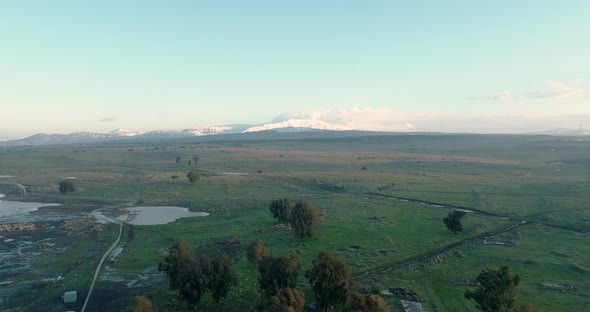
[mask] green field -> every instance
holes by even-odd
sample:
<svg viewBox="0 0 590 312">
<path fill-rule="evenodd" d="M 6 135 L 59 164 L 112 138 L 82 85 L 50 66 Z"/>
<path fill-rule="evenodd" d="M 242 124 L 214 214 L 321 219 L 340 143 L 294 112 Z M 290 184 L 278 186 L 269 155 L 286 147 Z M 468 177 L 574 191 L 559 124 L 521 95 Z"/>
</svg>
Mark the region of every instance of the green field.
<svg viewBox="0 0 590 312">
<path fill-rule="evenodd" d="M 30 194 L 26 200 L 64 203 L 59 207 L 41 209 L 47 213 L 55 212 L 88 213 L 98 208 L 111 209 L 141 205 L 180 206 L 211 213 L 206 217 L 181 219 L 165 225 L 134 226 L 134 239 L 127 237 L 128 225 L 122 238 L 124 250 L 101 274 L 88 310 L 117 311 L 125 308 L 136 294 L 150 295 L 161 311 L 190 310 L 169 291 L 167 281 L 156 269 L 163 253 L 179 238 L 186 240 L 195 253 L 213 256 L 226 252 L 232 257 L 238 276 L 238 285 L 220 305 L 214 305 L 210 297 L 204 299 L 202 310 L 241 311 L 248 310 L 258 296 L 257 271 L 246 259 L 245 248 L 256 239 L 263 239 L 274 255 L 285 255 L 297 251 L 301 254 L 302 271 L 308 270 L 320 250 L 329 250 L 346 260 L 353 272 L 359 291 L 382 290 L 402 287 L 417 292 L 426 311 L 476 311 L 475 305 L 462 295 L 483 268 L 508 264 L 521 275 L 520 300 L 544 311 L 590 311 L 590 142 L 547 136 L 488 135 L 375 135 L 370 136 L 296 139 L 147 141 L 140 144 L 123 142 L 41 147 L 14 147 L 0 149 L 0 173 L 16 176 L 0 182 L 10 199 L 24 200 L 9 184 L 15 182 L 28 186 Z M 90 284 L 95 266 L 116 236 L 117 227 L 110 225 L 103 231 L 76 238 L 60 235 L 60 244 L 72 246 L 64 251 L 42 251 L 33 262 L 39 271 L 36 276 L 17 276 L 14 283 L 0 286 L 0 291 L 18 289 L 13 297 L 0 302 L 0 310 L 21 308 L 34 311 L 62 307 L 54 303 L 64 290 L 76 288 L 83 297 Z M 318 225 L 316 238 L 300 241 L 290 232 L 259 233 L 276 223 L 268 209 L 269 202 L 280 197 L 309 201 L 325 215 L 325 221 Z M 456 235 L 450 233 L 441 221 L 455 207 L 472 210 L 464 220 L 464 231 Z M 77 192 L 64 196 L 57 191 L 57 181 L 70 176 L 76 177 Z M 36 288 L 26 280 L 60 274 L 64 279 Z M 309 285 L 301 273 L 298 287 L 305 292 L 307 303 L 313 300 Z M 397 296 L 383 296 L 393 311 L 404 311 Z M 201 179 L 191 186 L 186 179 L 187 170 L 199 171 Z M 200 157 L 198 168 L 186 162 L 194 156 Z M 245 173 L 249 175 L 225 175 L 221 173 Z M 227 242 L 238 235 L 239 242 Z"/>
</svg>

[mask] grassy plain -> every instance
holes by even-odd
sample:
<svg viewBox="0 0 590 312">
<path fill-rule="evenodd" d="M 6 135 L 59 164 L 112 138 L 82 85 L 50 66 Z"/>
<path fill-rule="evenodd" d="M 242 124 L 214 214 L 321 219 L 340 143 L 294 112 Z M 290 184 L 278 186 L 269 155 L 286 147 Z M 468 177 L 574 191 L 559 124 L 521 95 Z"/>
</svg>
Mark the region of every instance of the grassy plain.
<svg viewBox="0 0 590 312">
<path fill-rule="evenodd" d="M 361 137 L 257 140 L 197 140 L 127 142 L 41 147 L 17 147 L 0 150 L 2 174 L 15 175 L 15 181 L 29 186 L 30 198 L 65 203 L 61 207 L 45 209 L 88 213 L 97 208 L 142 205 L 175 205 L 210 213 L 209 217 L 182 219 L 165 225 L 134 226 L 134 239 L 124 238 L 124 252 L 102 274 L 106 276 L 97 282 L 95 309 L 120 310 L 138 293 L 151 295 L 161 310 L 189 310 L 167 290 L 167 281 L 156 269 L 164 251 L 178 238 L 185 239 L 197 255 L 227 252 L 233 259 L 240 284 L 220 306 L 215 306 L 205 297 L 205 310 L 245 311 L 257 297 L 257 271 L 246 260 L 244 249 L 256 239 L 263 239 L 274 255 L 284 255 L 297 251 L 301 254 L 302 272 L 308 269 L 320 250 L 330 250 L 346 260 L 352 269 L 359 289 L 386 289 L 402 287 L 418 292 L 427 311 L 475 311 L 475 305 L 463 298 L 463 292 L 484 267 L 508 264 L 522 276 L 521 299 L 545 311 L 590 311 L 590 206 L 590 142 L 545 136 L 445 135 L 374 135 Z M 33 310 L 47 304 L 64 289 L 76 288 L 83 294 L 90 283 L 93 267 L 114 237 L 115 227 L 108 227 L 106 232 L 77 239 L 62 238 L 83 249 L 96 250 L 89 260 L 87 252 L 42 254 L 44 264 L 38 269 L 51 276 L 65 271 L 62 266 L 76 267 L 78 271 L 64 274 L 64 279 L 43 289 L 26 289 Z M 270 201 L 281 197 L 311 201 L 326 217 L 313 239 L 299 241 L 289 232 L 259 233 L 276 223 L 267 208 Z M 442 219 L 452 209 L 451 205 L 475 210 L 464 219 L 464 232 L 454 236 L 444 227 Z M 78 191 L 65 197 L 57 192 L 57 181 L 75 175 Z M 203 177 L 193 185 L 188 184 L 185 177 L 188 170 L 197 170 Z M 298 287 L 305 291 L 307 302 L 313 301 L 309 286 L 301 273 Z M 393 311 L 402 311 L 399 297 L 385 296 Z M 9 309 L 23 305 L 22 301 L 12 300 L 0 303 Z M 200 159 L 197 167 L 186 162 L 194 156 Z M 240 243 L 227 242 L 238 235 Z M 178 165 L 175 160 L 176 156 L 183 157 Z M 229 172 L 249 175 L 223 175 Z"/>
</svg>

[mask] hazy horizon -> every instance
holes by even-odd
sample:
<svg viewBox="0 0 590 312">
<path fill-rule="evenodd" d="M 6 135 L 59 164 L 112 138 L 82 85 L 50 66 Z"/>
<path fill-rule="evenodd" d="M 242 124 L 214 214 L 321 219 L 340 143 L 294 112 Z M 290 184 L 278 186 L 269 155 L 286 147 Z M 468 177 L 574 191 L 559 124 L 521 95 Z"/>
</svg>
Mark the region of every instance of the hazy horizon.
<svg viewBox="0 0 590 312">
<path fill-rule="evenodd" d="M 260 124 L 291 118 L 319 120 L 359 130 L 497 133 L 523 133 L 562 128 L 576 128 L 590 124 L 590 41 L 582 39 L 589 30 L 590 3 L 581 0 L 564 3 L 552 1 L 533 1 L 476 3 L 470 1 L 409 3 L 388 1 L 365 3 L 350 1 L 279 3 L 270 1 L 234 2 L 171 2 L 164 3 L 103 1 L 97 4 L 71 1 L 0 2 L 0 33 L 4 41 L 0 54 L 0 102 L 3 106 L 0 139 L 17 139 L 38 133 L 107 132 L 119 128 L 141 131 L 200 127 L 230 124 Z"/>
</svg>

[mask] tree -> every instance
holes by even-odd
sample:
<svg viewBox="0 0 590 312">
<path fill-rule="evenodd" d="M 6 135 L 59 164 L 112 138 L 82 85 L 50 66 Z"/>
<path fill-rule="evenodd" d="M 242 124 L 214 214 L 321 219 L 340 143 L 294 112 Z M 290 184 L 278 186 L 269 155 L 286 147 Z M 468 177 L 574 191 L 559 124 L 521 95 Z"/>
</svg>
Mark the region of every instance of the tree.
<svg viewBox="0 0 590 312">
<path fill-rule="evenodd" d="M 65 180 L 61 180 L 58 184 L 58 188 L 61 193 L 65 195 L 66 195 L 75 191 L 76 189 L 74 183 L 69 179 L 63 179 Z"/>
<path fill-rule="evenodd" d="M 188 160 L 187 164 L 188 162 L 188 166 L 191 166 L 192 163 L 191 160 Z"/>
<path fill-rule="evenodd" d="M 169 279 L 169 289 L 174 290 L 179 298 L 186 300 L 189 305 L 194 305 L 200 301 L 205 290 L 205 277 L 202 270 L 190 254 L 189 247 L 183 239 L 179 239 L 171 248 L 168 253 L 164 258 L 164 262 L 159 264 L 159 269 L 165 272 Z"/>
<path fill-rule="evenodd" d="M 468 290 L 464 293 L 466 298 L 475 300 L 479 309 L 486 312 L 506 312 L 515 311 L 515 305 L 517 292 L 517 288 L 520 282 L 520 276 L 512 272 L 510 266 L 503 266 L 499 268 L 489 268 L 482 271 L 478 276 L 476 280 L 479 286 L 474 290 Z"/>
<path fill-rule="evenodd" d="M 195 156 L 192 158 L 195 166 L 198 166 L 198 163 L 200 159 L 198 156 Z"/>
<path fill-rule="evenodd" d="M 180 156 L 176 156 L 176 158 L 175 159 L 177 164 L 180 163 L 182 158 Z"/>
<path fill-rule="evenodd" d="M 291 256 L 273 257 L 271 256 L 263 258 L 258 264 L 258 269 L 260 274 L 259 281 L 260 293 L 267 298 L 278 294 L 279 290 L 283 288 L 295 288 L 299 274 L 301 266 L 299 262 L 299 254 L 295 253 Z"/>
<path fill-rule="evenodd" d="M 305 298 L 303 292 L 296 289 L 290 288 L 281 288 L 276 295 L 272 296 L 263 303 L 263 311 L 270 312 L 297 312 L 302 311 L 305 304 Z"/>
<path fill-rule="evenodd" d="M 269 256 L 270 256 L 269 250 L 265 247 L 264 242 L 263 240 L 258 240 L 249 245 L 247 252 L 247 258 L 249 262 L 258 266 L 258 263 L 263 259 Z"/>
<path fill-rule="evenodd" d="M 203 295 L 207 289 L 207 284 L 206 284 L 208 276 L 207 277 L 202 269 L 195 260 L 191 258 L 186 267 L 185 272 L 180 278 L 180 286 L 178 290 L 178 294 L 180 298 L 185 300 L 189 306 L 193 306 L 201 301 Z"/>
<path fill-rule="evenodd" d="M 289 199 L 287 198 L 281 198 L 283 199 L 273 200 L 271 203 L 269 207 L 270 212 L 273 213 L 273 217 L 279 220 L 279 222 L 288 222 L 290 219 L 291 215 L 292 205 Z"/>
<path fill-rule="evenodd" d="M 461 220 L 466 214 L 466 212 L 461 210 L 453 210 L 455 211 L 449 213 L 448 217 L 443 219 L 444 223 L 449 230 L 454 234 L 458 234 L 457 233 L 462 231 L 463 229 L 461 224 Z"/>
<path fill-rule="evenodd" d="M 228 255 L 225 253 L 212 261 L 208 277 L 208 287 L 211 292 L 213 300 L 217 303 L 221 300 L 219 299 L 226 297 L 230 290 L 237 285 L 237 278 L 233 268 L 232 262 Z"/>
<path fill-rule="evenodd" d="M 189 182 L 189 183 L 193 184 L 194 183 L 200 179 L 200 177 L 199 173 L 191 171 L 187 173 L 187 178 Z"/>
<path fill-rule="evenodd" d="M 350 267 L 341 259 L 336 257 L 334 254 L 327 251 L 321 251 L 318 257 L 312 261 L 313 267 L 305 273 L 312 287 L 316 301 L 316 305 L 319 311 L 328 311 L 333 307 L 342 310 L 349 304 L 353 291 L 353 282 Z"/>
<path fill-rule="evenodd" d="M 145 296 L 141 295 L 142 296 L 136 296 L 133 301 L 133 303 L 131 309 L 132 312 L 156 312 L 158 311 L 156 307 L 153 304 L 150 299 Z"/>
<path fill-rule="evenodd" d="M 352 297 L 351 304 L 347 310 L 351 312 L 386 312 L 390 311 L 390 309 L 381 296 L 373 294 L 367 295 L 363 295 L 356 293 Z"/>
<path fill-rule="evenodd" d="M 293 228 L 295 234 L 298 238 L 302 239 L 313 236 L 314 232 L 314 229 L 318 219 L 318 210 L 307 201 L 298 202 L 293 208 L 291 215 L 291 224 Z"/>
</svg>

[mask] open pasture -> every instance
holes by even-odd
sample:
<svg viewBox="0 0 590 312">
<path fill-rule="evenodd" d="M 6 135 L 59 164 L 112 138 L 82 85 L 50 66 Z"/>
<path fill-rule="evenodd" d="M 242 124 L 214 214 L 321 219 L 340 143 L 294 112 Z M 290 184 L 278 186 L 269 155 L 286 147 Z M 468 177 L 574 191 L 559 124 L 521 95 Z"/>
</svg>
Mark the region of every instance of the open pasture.
<svg viewBox="0 0 590 312">
<path fill-rule="evenodd" d="M 0 174 L 14 176 L 11 180 L 3 179 L 0 185 L 11 199 L 59 202 L 62 206 L 41 209 L 38 213 L 66 212 L 88 214 L 98 208 L 108 211 L 133 206 L 182 206 L 196 212 L 209 212 L 206 217 L 180 219 L 169 224 L 125 227 L 120 256 L 106 264 L 89 305 L 90 309 L 119 310 L 128 305 L 135 294 L 149 294 L 161 310 L 186 310 L 184 303 L 175 301 L 164 276 L 156 270 L 163 253 L 179 238 L 185 239 L 196 255 L 229 253 L 238 274 L 238 286 L 223 302 L 222 311 L 244 311 L 257 296 L 257 270 L 246 261 L 245 250 L 251 242 L 262 238 L 274 256 L 300 252 L 303 273 L 321 250 L 330 250 L 346 260 L 356 277 L 358 288 L 364 291 L 403 288 L 417 292 L 427 311 L 475 311 L 475 305 L 464 298 L 463 293 L 481 270 L 487 266 L 509 265 L 522 276 L 521 299 L 545 311 L 589 310 L 590 274 L 590 206 L 590 146 L 589 142 L 549 136 L 483 135 L 371 135 L 373 136 L 294 139 L 186 139 L 174 141 L 118 142 L 95 144 L 39 147 L 16 147 L 0 150 Z M 59 247 L 38 251 L 35 276 L 25 274 L 7 278 L 11 284 L 0 284 L 0 292 L 11 290 L 11 297 L 3 296 L 0 307 L 9 310 L 27 304 L 32 310 L 64 308 L 56 300 L 64 290 L 75 289 L 83 296 L 90 283 L 95 265 L 116 236 L 117 228 L 108 224 L 101 232 L 75 237 L 58 232 L 62 224 L 54 224 Z M 298 241 L 291 232 L 264 232 L 276 223 L 268 209 L 269 202 L 282 197 L 312 202 L 325 217 L 313 239 Z M 472 209 L 464 220 L 462 232 L 454 236 L 445 227 L 442 220 L 454 208 Z M 64 196 L 57 191 L 57 182 L 66 177 L 75 177 L 76 192 Z M 302 272 L 298 285 L 310 303 L 312 294 Z M 35 288 L 33 280 L 60 275 L 64 278 Z M 402 311 L 399 297 L 384 295 L 393 311 Z M 19 196 L 12 183 L 24 184 L 30 193 L 28 197 Z M 197 171 L 201 177 L 194 185 L 187 182 L 186 171 Z M 207 309 L 216 309 L 209 298 L 204 298 Z"/>
</svg>

